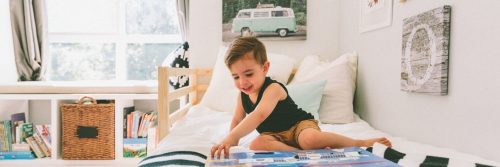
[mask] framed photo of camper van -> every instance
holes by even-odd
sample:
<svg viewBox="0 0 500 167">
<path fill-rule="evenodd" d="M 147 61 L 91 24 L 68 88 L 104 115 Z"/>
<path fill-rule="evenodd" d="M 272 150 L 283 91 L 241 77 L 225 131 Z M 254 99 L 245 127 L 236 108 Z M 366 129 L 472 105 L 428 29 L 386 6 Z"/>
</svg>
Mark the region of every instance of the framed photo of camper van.
<svg viewBox="0 0 500 167">
<path fill-rule="evenodd" d="M 307 35 L 307 11 L 306 0 L 263 0 L 259 1 L 251 0 L 223 0 L 223 14 L 222 25 L 223 42 L 230 42 L 236 38 L 243 36 L 255 36 L 261 40 L 305 40 Z"/>
</svg>

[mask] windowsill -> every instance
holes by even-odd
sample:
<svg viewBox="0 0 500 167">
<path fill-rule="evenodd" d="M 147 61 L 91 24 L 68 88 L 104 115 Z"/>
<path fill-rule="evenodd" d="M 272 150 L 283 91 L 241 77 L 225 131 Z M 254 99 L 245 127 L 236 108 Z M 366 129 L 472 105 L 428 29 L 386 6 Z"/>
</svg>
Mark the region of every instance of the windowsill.
<svg viewBox="0 0 500 167">
<path fill-rule="evenodd" d="M 0 83 L 0 94 L 92 94 L 96 93 L 101 94 L 144 94 L 157 93 L 157 81 L 48 81 L 36 82 L 32 81 L 30 82 L 22 82 Z"/>
</svg>

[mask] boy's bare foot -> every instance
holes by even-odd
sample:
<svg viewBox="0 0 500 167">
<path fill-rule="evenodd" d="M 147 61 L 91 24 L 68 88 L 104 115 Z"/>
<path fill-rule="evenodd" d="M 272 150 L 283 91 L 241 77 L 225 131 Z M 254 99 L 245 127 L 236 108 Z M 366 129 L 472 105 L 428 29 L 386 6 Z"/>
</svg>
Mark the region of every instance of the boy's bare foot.
<svg viewBox="0 0 500 167">
<path fill-rule="evenodd" d="M 384 145 L 388 147 L 392 147 L 392 143 L 386 138 L 384 137 L 380 137 L 382 138 L 375 138 L 363 140 L 362 139 L 363 147 L 369 147 L 373 146 L 375 142 L 377 142 Z"/>
</svg>

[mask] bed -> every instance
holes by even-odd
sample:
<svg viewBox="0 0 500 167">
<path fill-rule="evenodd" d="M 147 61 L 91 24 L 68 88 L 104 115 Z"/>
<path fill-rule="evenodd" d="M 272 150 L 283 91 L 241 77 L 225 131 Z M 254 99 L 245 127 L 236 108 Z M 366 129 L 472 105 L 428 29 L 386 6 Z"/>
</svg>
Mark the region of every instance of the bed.
<svg viewBox="0 0 500 167">
<path fill-rule="evenodd" d="M 297 99 L 296 103 L 305 107 L 309 111 L 317 112 L 312 114 L 320 121 L 321 130 L 339 133 L 354 138 L 361 139 L 385 136 L 393 142 L 393 148 L 387 148 L 378 144 L 367 149 L 375 154 L 404 166 L 500 166 L 498 162 L 487 160 L 480 157 L 456 151 L 452 149 L 442 148 L 416 142 L 388 134 L 373 128 L 353 112 L 352 102 L 355 88 L 357 63 L 357 53 L 349 53 L 341 56 L 334 61 L 328 62 L 320 60 L 318 56 L 307 56 L 296 69 L 294 61 L 282 55 L 272 54 L 268 55 L 271 66 L 269 74 L 272 78 L 289 84 L 287 87 L 292 98 Z M 187 166 L 203 166 L 211 147 L 224 137 L 229 131 L 229 126 L 232 115 L 231 111 L 235 103 L 234 99 L 238 92 L 233 86 L 229 73 L 223 64 L 223 54 L 226 48 L 221 48 L 213 69 L 190 69 L 159 67 L 158 71 L 158 123 L 156 139 L 157 143 L 156 151 L 141 161 L 138 166 L 162 166 L 166 165 Z M 197 83 L 198 78 L 211 76 L 210 85 L 194 84 L 173 91 L 168 88 L 168 76 L 190 75 L 190 83 Z M 258 135 L 255 131 L 240 140 L 239 146 L 231 148 L 231 151 L 246 151 L 251 140 Z M 186 104 L 175 111 L 169 111 L 169 102 L 175 99 L 184 98 L 189 94 L 189 99 Z M 323 85 L 317 94 L 317 85 L 303 86 L 315 80 L 327 80 L 328 84 Z M 200 102 L 200 93 L 206 91 Z M 297 93 L 296 97 L 292 96 L 292 92 Z"/>
</svg>

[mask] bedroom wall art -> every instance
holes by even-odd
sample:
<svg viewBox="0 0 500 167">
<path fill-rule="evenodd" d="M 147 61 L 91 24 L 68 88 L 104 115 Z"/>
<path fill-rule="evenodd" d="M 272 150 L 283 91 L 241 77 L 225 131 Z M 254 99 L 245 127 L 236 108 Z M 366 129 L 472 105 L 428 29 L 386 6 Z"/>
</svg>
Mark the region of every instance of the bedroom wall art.
<svg viewBox="0 0 500 167">
<path fill-rule="evenodd" d="M 255 36 L 261 40 L 285 41 L 286 40 L 305 40 L 307 36 L 307 0 L 222 0 L 223 17 L 222 22 L 222 37 L 224 42 L 230 42 L 239 37 L 248 35 Z"/>
<path fill-rule="evenodd" d="M 360 10 L 359 25 L 359 29 L 360 33 L 366 32 L 374 30 L 388 26 L 390 26 L 392 22 L 392 8 L 393 4 L 392 0 L 360 0 Z"/>
<path fill-rule="evenodd" d="M 401 87 L 401 91 L 440 95 L 447 95 L 448 91 L 448 68 L 450 31 L 451 7 L 447 5 L 441 7 L 407 18 L 403 20 L 402 43 L 402 58 Z"/>
</svg>

